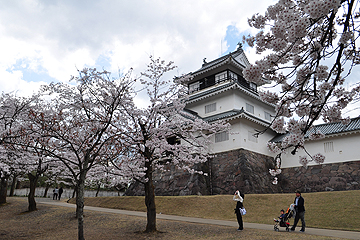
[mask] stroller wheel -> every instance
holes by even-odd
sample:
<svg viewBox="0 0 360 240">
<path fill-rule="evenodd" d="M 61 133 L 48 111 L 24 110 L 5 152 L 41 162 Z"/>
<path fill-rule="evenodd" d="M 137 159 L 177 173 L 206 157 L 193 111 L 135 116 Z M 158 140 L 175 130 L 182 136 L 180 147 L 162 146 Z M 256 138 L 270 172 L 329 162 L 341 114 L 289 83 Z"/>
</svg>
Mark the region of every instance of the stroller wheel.
<svg viewBox="0 0 360 240">
<path fill-rule="evenodd" d="M 276 226 L 274 226 L 274 231 L 277 231 L 278 233 L 279 229 L 277 226 Z"/>
<path fill-rule="evenodd" d="M 287 227 L 286 230 L 288 232 L 291 230 Z"/>
</svg>

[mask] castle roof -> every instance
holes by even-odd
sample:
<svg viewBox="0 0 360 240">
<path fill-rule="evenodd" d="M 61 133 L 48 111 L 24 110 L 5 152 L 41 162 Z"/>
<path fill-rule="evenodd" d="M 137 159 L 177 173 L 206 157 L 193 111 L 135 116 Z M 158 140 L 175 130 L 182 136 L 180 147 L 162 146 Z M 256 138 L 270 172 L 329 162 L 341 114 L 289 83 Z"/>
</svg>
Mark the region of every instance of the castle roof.
<svg viewBox="0 0 360 240">
<path fill-rule="evenodd" d="M 203 120 L 207 122 L 212 122 L 222 120 L 231 120 L 239 118 L 244 118 L 264 126 L 267 127 L 270 123 L 265 121 L 264 120 L 253 115 L 247 112 L 243 109 L 235 109 L 221 113 L 217 114 L 207 117 L 202 118 L 195 112 L 185 108 L 182 114 L 186 118 L 194 120 L 196 118 L 202 119 Z"/>
<path fill-rule="evenodd" d="M 206 63 L 204 58 L 204 63 L 203 63 L 201 68 L 192 73 L 190 73 L 194 76 L 196 76 L 225 64 L 230 64 L 234 65 L 239 68 L 243 69 L 244 68 L 250 64 L 248 60 L 241 47 L 238 47 L 237 51 L 231 52 L 210 62 Z"/>
<path fill-rule="evenodd" d="M 328 123 L 323 124 L 315 125 L 310 130 L 306 132 L 305 137 L 306 138 L 308 138 L 311 134 L 316 132 L 319 131 L 326 136 L 341 134 L 345 134 L 357 132 L 360 132 L 360 117 L 356 117 L 358 118 L 351 118 L 350 123 L 346 125 L 342 124 L 342 122 Z M 276 136 L 272 139 L 269 141 L 274 142 L 280 142 L 290 133 L 286 133 L 284 134 L 280 134 Z"/>
</svg>

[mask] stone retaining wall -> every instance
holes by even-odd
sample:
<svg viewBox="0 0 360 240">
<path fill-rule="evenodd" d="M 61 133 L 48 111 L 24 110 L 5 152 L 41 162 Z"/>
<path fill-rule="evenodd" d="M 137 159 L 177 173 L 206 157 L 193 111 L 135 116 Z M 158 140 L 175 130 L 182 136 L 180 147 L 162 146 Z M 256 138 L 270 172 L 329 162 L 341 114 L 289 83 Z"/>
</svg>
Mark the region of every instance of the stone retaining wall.
<svg viewBox="0 0 360 240">
<path fill-rule="evenodd" d="M 360 189 L 360 161 L 326 164 L 311 166 L 307 168 L 301 167 L 289 168 L 283 169 L 279 177 L 279 185 L 272 185 L 272 178 L 269 173 L 269 169 L 274 167 L 273 158 L 265 155 L 260 154 L 243 149 L 239 149 L 218 154 L 206 163 L 196 165 L 195 169 L 208 173 L 208 176 L 197 174 L 190 174 L 185 171 L 176 169 L 174 166 L 166 166 L 166 171 L 161 172 L 157 170 L 154 174 L 155 195 L 203 195 L 232 194 L 238 189 L 247 193 L 270 193 L 293 192 L 297 189 L 307 192 L 351 190 Z M 144 195 L 144 189 L 142 184 L 135 183 L 130 186 L 125 195 Z"/>
<path fill-rule="evenodd" d="M 206 163 L 196 165 L 195 168 L 209 174 L 208 175 L 194 174 L 190 174 L 183 170 L 179 170 L 172 166 L 167 166 L 166 171 L 156 172 L 154 174 L 155 195 L 205 195 L 228 194 L 232 194 L 238 189 L 247 193 L 271 193 L 281 191 L 278 185 L 273 185 L 271 182 L 272 180 L 268 170 L 273 167 L 273 158 L 268 156 L 242 149 L 239 149 L 218 154 Z M 144 191 L 143 184 L 135 183 L 130 186 L 125 195 L 143 195 Z"/>
<path fill-rule="evenodd" d="M 283 169 L 279 177 L 280 181 L 279 182 L 283 192 L 292 192 L 298 189 L 300 189 L 305 192 L 333 191 L 350 190 L 360 190 L 360 161 L 353 161 L 351 162 L 335 163 L 310 166 L 307 168 L 301 167 L 289 168 Z"/>
</svg>

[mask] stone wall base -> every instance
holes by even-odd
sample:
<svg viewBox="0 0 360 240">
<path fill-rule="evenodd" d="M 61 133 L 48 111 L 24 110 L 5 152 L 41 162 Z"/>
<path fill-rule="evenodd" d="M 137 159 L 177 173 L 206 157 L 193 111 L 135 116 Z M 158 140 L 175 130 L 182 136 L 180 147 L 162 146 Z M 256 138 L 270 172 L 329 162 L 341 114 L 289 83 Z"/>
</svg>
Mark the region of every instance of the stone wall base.
<svg viewBox="0 0 360 240">
<path fill-rule="evenodd" d="M 273 193 L 281 191 L 280 186 L 271 184 L 272 178 L 269 173 L 269 168 L 274 168 L 274 162 L 272 157 L 260 154 L 243 149 L 236 150 L 220 153 L 203 164 L 198 164 L 193 168 L 207 173 L 207 175 L 195 174 L 190 174 L 186 171 L 177 169 L 173 166 L 166 166 L 166 171 L 158 171 L 154 173 L 155 195 L 161 195 L 179 196 L 184 195 L 205 195 L 232 194 L 238 189 L 246 193 Z M 139 183 L 133 183 L 124 195 L 144 195 L 144 187 Z"/>
<path fill-rule="evenodd" d="M 293 192 L 297 189 L 300 189 L 304 192 L 336 191 L 351 190 L 360 190 L 360 161 L 352 161 L 350 162 L 346 162 L 308 166 L 308 168 L 298 167 L 282 169 L 282 172 L 279 176 L 279 183 L 283 192 Z"/>
<path fill-rule="evenodd" d="M 166 196 L 201 195 L 233 194 L 237 189 L 246 193 L 290 193 L 298 189 L 304 192 L 309 192 L 351 190 L 355 190 L 360 189 L 360 161 L 338 163 L 317 165 L 306 168 L 302 167 L 298 167 L 282 169 L 282 173 L 278 177 L 279 180 L 277 185 L 272 184 L 273 179 L 269 173 L 269 169 L 274 167 L 274 158 L 243 149 L 240 149 L 217 154 L 214 158 L 209 159 L 206 163 L 196 165 L 194 168 L 207 173 L 207 175 L 195 174 L 190 174 L 183 170 L 176 169 L 175 166 L 166 166 L 166 171 L 158 171 L 154 173 L 155 194 Z M 135 182 L 130 186 L 124 195 L 144 195 L 144 188 L 142 184 Z"/>
</svg>

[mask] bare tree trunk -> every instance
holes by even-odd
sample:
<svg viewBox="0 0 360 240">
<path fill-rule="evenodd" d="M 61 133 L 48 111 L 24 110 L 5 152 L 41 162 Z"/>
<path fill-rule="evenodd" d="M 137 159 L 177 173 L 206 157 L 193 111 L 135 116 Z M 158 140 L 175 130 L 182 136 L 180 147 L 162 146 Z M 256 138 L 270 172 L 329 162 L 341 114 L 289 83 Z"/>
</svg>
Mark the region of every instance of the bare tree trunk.
<svg viewBox="0 0 360 240">
<path fill-rule="evenodd" d="M 10 194 L 9 195 L 10 197 L 14 196 L 14 192 L 17 180 L 17 176 L 15 175 L 14 174 L 12 181 L 11 187 L 10 190 Z"/>
<path fill-rule="evenodd" d="M 72 196 L 73 199 L 76 195 L 77 191 L 77 185 L 75 185 L 74 190 Z"/>
<path fill-rule="evenodd" d="M 100 184 L 98 184 L 97 193 L 96 191 L 96 196 L 94 197 L 98 197 L 98 194 L 100 190 Z"/>
<path fill-rule="evenodd" d="M 156 226 L 156 211 L 155 198 L 154 187 L 152 177 L 152 168 L 150 160 L 148 163 L 147 161 L 145 165 L 147 168 L 145 177 L 149 180 L 145 183 L 145 202 L 147 209 L 147 224 L 145 232 L 149 233 L 150 232 L 155 232 L 157 231 Z"/>
<path fill-rule="evenodd" d="M 30 183 L 30 191 L 28 197 L 28 212 L 37 210 L 36 206 L 35 195 L 35 191 L 38 179 L 38 176 L 36 175 L 34 176 L 33 174 L 29 173 L 28 176 Z"/>
<path fill-rule="evenodd" d="M 44 194 L 43 197 L 46 198 L 47 196 L 48 191 L 50 187 L 50 186 L 48 183 L 45 188 Z"/>
<path fill-rule="evenodd" d="M 84 216 L 83 212 L 84 206 L 84 186 L 86 174 L 85 172 L 81 172 L 80 174 L 78 183 L 76 187 L 77 191 L 76 198 L 76 216 L 78 220 L 78 240 L 84 240 Z"/>
<path fill-rule="evenodd" d="M 1 177 L 0 186 L 0 204 L 2 204 L 6 203 L 7 191 L 7 176 L 3 176 L 5 177 Z"/>
</svg>

